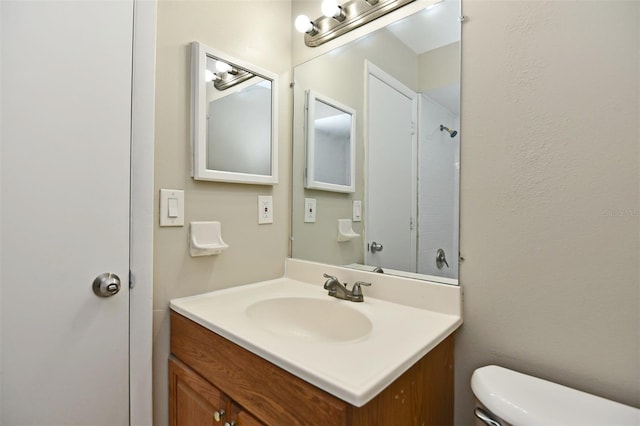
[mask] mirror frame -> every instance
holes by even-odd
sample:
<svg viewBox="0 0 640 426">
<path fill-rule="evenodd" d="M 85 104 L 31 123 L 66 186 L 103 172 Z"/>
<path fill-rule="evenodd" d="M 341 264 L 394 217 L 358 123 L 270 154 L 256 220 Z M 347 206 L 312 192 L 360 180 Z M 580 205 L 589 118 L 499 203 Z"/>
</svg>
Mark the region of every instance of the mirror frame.
<svg viewBox="0 0 640 426">
<path fill-rule="evenodd" d="M 233 57 L 225 53 L 207 46 L 194 40 L 191 44 L 191 139 L 192 154 L 192 177 L 196 180 L 254 184 L 273 185 L 278 183 L 278 142 L 277 138 L 278 118 L 278 76 L 274 73 Z M 247 70 L 259 77 L 271 82 L 271 153 L 270 164 L 271 174 L 267 175 L 215 170 L 207 168 L 207 151 L 208 147 L 206 118 L 207 110 L 206 87 L 205 75 L 207 56 L 212 56 L 223 60 L 228 63 Z"/>
<path fill-rule="evenodd" d="M 306 132 L 306 159 L 305 188 L 335 192 L 350 193 L 355 193 L 356 167 L 356 150 L 355 146 L 356 128 L 356 111 L 352 108 L 318 93 L 312 90 L 306 90 L 306 112 L 305 116 Z M 351 119 L 350 127 L 349 152 L 350 157 L 348 174 L 350 181 L 349 185 L 336 184 L 316 180 L 315 159 L 316 148 L 315 127 L 315 102 L 318 101 L 350 115 Z"/>
</svg>

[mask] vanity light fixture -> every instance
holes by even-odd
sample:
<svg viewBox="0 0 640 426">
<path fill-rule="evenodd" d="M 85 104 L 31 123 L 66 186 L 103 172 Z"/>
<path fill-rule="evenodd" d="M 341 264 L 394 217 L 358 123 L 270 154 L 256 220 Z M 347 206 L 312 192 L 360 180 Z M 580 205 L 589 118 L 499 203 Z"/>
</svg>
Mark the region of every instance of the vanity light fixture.
<svg viewBox="0 0 640 426">
<path fill-rule="evenodd" d="M 213 65 L 208 65 L 212 68 L 205 69 L 205 81 L 208 83 L 213 82 L 213 87 L 219 91 L 223 91 L 257 76 L 255 74 L 244 69 L 216 58 L 210 58 L 215 60 L 214 61 Z"/>
<path fill-rule="evenodd" d="M 238 70 L 227 63 L 219 60 L 217 60 L 215 66 L 217 71 L 221 73 L 228 73 L 234 75 L 238 74 Z"/>
<path fill-rule="evenodd" d="M 232 87 L 248 80 L 256 76 L 256 75 L 252 73 L 242 69 L 233 68 L 229 71 L 216 73 L 217 79 L 214 80 L 214 86 L 217 90 L 222 91 L 228 89 Z"/>
<path fill-rule="evenodd" d="M 316 47 L 389 13 L 416 0 L 350 0 L 339 6 L 335 0 L 324 0 L 321 7 L 324 16 L 312 21 L 305 15 L 298 16 L 295 21 L 295 28 L 304 35 L 305 44 L 310 47 Z"/>
<path fill-rule="evenodd" d="M 316 35 L 318 32 L 318 30 L 314 23 L 305 15 L 299 15 L 295 21 L 295 27 L 298 32 L 305 33 L 311 35 Z"/>
<path fill-rule="evenodd" d="M 325 17 L 332 18 L 340 22 L 344 21 L 346 18 L 344 11 L 341 6 L 338 5 L 336 0 L 323 0 L 321 7 L 322 12 Z"/>
<path fill-rule="evenodd" d="M 218 75 L 217 75 L 212 71 L 208 69 L 206 69 L 205 72 L 205 81 L 207 82 L 211 82 L 220 78 Z"/>
</svg>

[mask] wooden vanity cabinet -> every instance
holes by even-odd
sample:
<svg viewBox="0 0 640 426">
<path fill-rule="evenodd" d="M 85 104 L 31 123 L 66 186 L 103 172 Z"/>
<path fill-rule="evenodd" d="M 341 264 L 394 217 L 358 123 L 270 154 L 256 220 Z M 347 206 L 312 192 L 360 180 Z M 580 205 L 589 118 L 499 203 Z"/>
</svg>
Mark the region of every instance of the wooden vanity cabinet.
<svg viewBox="0 0 640 426">
<path fill-rule="evenodd" d="M 218 389 L 177 359 L 171 358 L 169 362 L 169 387 L 170 425 L 185 425 L 218 426 L 222 425 L 235 426 L 265 426 L 235 403 Z"/>
<path fill-rule="evenodd" d="M 368 426 L 453 425 L 453 337 L 449 336 L 363 407 L 356 407 L 316 387 L 179 314 L 171 311 L 171 347 L 172 357 L 169 361 L 170 379 L 170 425 L 206 425 L 221 426 L 232 420 L 239 426 L 269 425 Z M 227 414 L 219 423 L 215 419 L 215 413 L 222 407 Z M 336 362 L 359 362 L 340 358 L 340 353 L 336 351 Z"/>
</svg>

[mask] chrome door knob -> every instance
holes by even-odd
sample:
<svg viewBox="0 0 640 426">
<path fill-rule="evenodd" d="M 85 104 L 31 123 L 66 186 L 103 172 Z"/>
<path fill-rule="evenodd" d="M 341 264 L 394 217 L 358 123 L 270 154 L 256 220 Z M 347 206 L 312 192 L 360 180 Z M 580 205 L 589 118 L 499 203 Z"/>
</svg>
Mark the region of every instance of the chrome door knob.
<svg viewBox="0 0 640 426">
<path fill-rule="evenodd" d="M 379 252 L 383 250 L 383 245 L 374 241 L 374 242 L 371 243 L 370 248 L 371 252 Z"/>
<path fill-rule="evenodd" d="M 120 279 L 116 274 L 110 273 L 104 273 L 97 276 L 93 282 L 92 288 L 95 294 L 100 297 L 109 297 L 114 295 L 118 293 L 121 287 L 121 283 Z"/>
<path fill-rule="evenodd" d="M 441 248 L 437 250 L 436 257 L 436 265 L 438 269 L 442 269 L 444 264 L 445 265 L 449 268 L 448 262 L 447 262 L 444 250 Z"/>
</svg>

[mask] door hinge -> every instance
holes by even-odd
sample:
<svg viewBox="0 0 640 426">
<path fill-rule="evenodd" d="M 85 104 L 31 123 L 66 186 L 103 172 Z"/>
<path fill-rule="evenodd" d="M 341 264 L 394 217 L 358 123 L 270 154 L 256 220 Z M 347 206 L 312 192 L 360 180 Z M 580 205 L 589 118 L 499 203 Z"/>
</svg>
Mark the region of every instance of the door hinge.
<svg viewBox="0 0 640 426">
<path fill-rule="evenodd" d="M 413 135 L 415 135 L 416 131 L 415 130 L 416 127 L 415 122 L 411 122 L 410 130 L 410 134 Z"/>
<path fill-rule="evenodd" d="M 414 230 L 415 228 L 414 221 L 413 217 L 410 217 L 410 230 Z"/>
<path fill-rule="evenodd" d="M 135 285 L 135 281 L 134 276 L 131 270 L 129 270 L 129 288 L 132 290 Z"/>
</svg>

